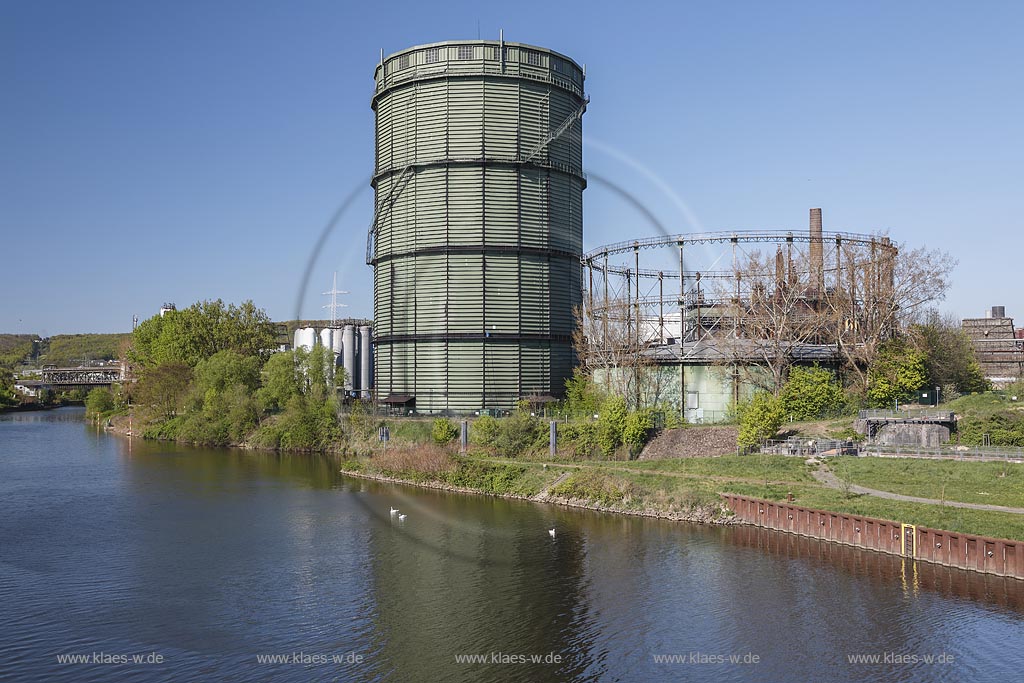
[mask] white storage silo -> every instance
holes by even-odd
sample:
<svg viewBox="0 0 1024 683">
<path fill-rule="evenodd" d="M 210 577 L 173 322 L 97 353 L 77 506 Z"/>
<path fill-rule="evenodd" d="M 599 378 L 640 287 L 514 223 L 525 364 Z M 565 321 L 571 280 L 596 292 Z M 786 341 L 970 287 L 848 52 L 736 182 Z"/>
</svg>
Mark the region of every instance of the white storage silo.
<svg viewBox="0 0 1024 683">
<path fill-rule="evenodd" d="M 347 391 L 351 391 L 357 388 L 358 379 L 356 365 L 356 344 L 355 329 L 353 325 L 345 325 L 343 329 L 343 339 L 342 343 L 343 365 L 346 374 L 344 388 Z"/>
<path fill-rule="evenodd" d="M 361 326 L 359 329 L 360 334 L 359 357 L 360 372 L 359 381 L 360 395 L 364 398 L 370 398 L 370 390 L 373 386 L 371 373 L 373 364 L 372 355 L 372 331 L 370 326 Z"/>
<path fill-rule="evenodd" d="M 307 328 L 299 328 L 295 330 L 293 348 L 297 350 L 301 348 L 307 351 L 311 351 L 316 342 L 316 329 L 309 327 Z"/>
</svg>

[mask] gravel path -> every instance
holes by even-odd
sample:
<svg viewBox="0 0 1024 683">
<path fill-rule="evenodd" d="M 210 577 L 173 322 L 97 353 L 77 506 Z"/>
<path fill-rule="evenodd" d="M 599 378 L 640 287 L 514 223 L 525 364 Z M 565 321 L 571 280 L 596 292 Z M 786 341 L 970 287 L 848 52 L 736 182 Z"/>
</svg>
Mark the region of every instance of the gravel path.
<svg viewBox="0 0 1024 683">
<path fill-rule="evenodd" d="M 892 500 L 940 505 L 951 507 L 1011 513 L 1016 514 L 1024 514 L 1024 508 L 972 503 L 924 498 L 911 496 L 873 489 L 851 484 L 848 489 L 853 492 Z M 844 485 L 833 472 L 823 466 L 818 470 L 811 473 L 815 479 L 828 487 L 836 489 L 843 489 Z"/>
</svg>

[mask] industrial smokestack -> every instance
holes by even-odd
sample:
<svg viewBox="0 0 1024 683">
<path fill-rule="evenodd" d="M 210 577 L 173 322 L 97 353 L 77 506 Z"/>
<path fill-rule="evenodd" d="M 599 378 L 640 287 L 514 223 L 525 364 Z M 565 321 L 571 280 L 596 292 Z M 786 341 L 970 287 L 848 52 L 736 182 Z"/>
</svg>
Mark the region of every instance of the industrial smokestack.
<svg viewBox="0 0 1024 683">
<path fill-rule="evenodd" d="M 775 265 L 776 291 L 778 297 L 786 288 L 786 273 L 784 256 L 780 244 L 777 248 L 775 260 Z"/>
<path fill-rule="evenodd" d="M 824 290 L 823 234 L 822 225 L 822 208 L 810 208 L 810 246 L 809 253 L 810 257 L 811 285 L 816 294 L 822 294 Z"/>
</svg>

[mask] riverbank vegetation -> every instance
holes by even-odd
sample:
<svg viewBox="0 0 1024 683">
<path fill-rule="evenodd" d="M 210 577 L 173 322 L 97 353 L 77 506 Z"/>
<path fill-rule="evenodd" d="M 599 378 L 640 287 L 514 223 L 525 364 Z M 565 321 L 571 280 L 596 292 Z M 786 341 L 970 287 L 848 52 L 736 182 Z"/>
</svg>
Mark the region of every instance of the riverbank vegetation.
<svg viewBox="0 0 1024 683">
<path fill-rule="evenodd" d="M 335 395 L 336 372 L 333 353 L 321 347 L 274 353 L 276 329 L 265 313 L 248 301 L 236 307 L 218 300 L 199 302 L 188 308 L 153 317 L 137 326 L 126 354 L 137 376 L 130 395 L 138 410 L 146 437 L 215 446 L 244 445 L 276 449 L 325 451 L 338 448 L 342 438 Z"/>
<path fill-rule="evenodd" d="M 788 456 L 760 455 L 631 462 L 609 461 L 530 460 L 499 458 L 478 452 L 460 456 L 440 446 L 403 446 L 344 461 L 341 469 L 354 474 L 391 478 L 416 484 L 467 489 L 494 495 L 511 495 L 587 506 L 606 510 L 710 520 L 721 518 L 721 493 L 730 493 L 780 501 L 792 494 L 795 505 L 892 520 L 956 532 L 1024 540 L 1024 515 L 993 511 L 957 508 L 946 505 L 890 500 L 827 487 L 814 479 L 813 472 L 820 465 Z M 1021 465 L 948 461 L 942 464 L 941 475 L 929 474 L 931 461 L 897 461 L 881 458 L 844 458 L 857 466 L 843 471 L 843 475 L 864 486 L 883 488 L 882 483 L 907 471 L 906 484 L 887 483 L 885 489 L 928 498 L 939 478 L 946 480 L 945 501 L 982 502 L 1009 505 L 1020 492 Z M 986 487 L 992 495 L 990 501 L 979 495 Z"/>
</svg>

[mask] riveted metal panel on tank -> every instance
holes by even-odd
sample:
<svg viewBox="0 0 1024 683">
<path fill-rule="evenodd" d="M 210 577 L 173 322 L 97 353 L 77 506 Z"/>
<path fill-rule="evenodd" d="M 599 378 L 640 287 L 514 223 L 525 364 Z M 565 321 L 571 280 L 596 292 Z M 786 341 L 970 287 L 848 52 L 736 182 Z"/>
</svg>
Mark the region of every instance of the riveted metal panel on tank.
<svg viewBox="0 0 1024 683">
<path fill-rule="evenodd" d="M 586 182 L 582 169 L 582 115 L 586 107 L 583 70 L 572 60 L 547 49 L 500 41 L 455 41 L 413 47 L 382 59 L 375 72 L 376 90 L 371 103 L 376 114 L 375 214 L 366 258 L 374 266 L 375 380 L 378 399 L 412 400 L 416 412 L 468 412 L 491 408 L 509 409 L 523 398 L 561 395 L 574 363 L 571 341 L 575 307 L 581 303 L 582 195 Z"/>
</svg>

